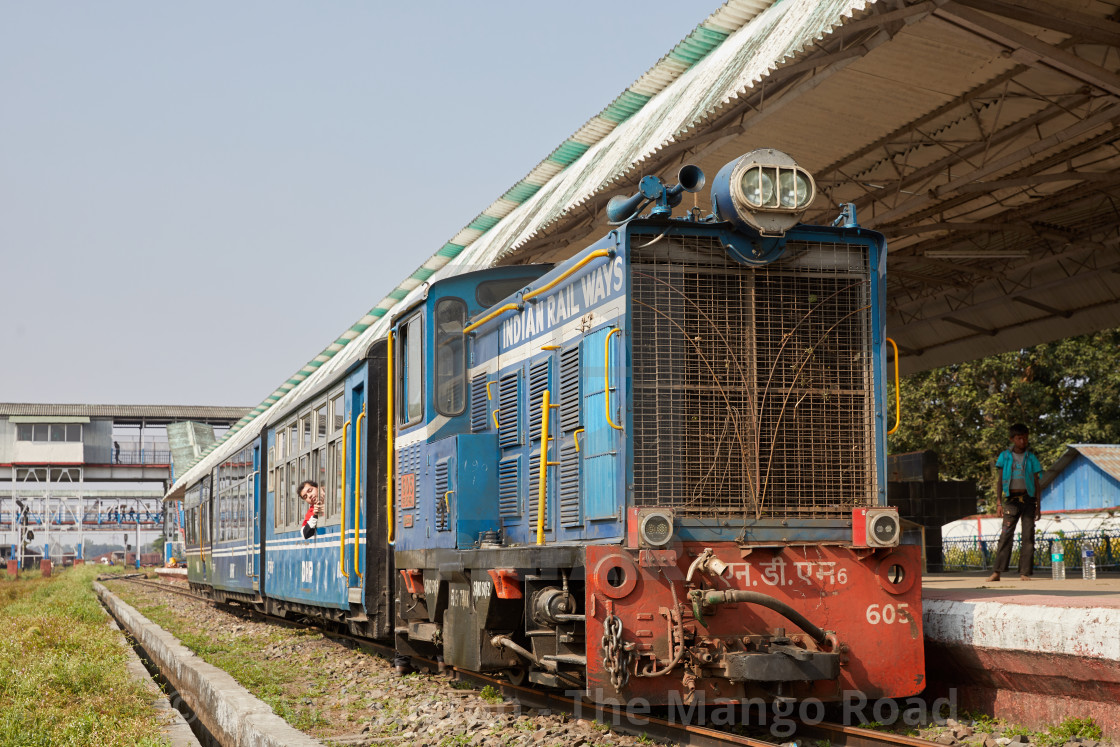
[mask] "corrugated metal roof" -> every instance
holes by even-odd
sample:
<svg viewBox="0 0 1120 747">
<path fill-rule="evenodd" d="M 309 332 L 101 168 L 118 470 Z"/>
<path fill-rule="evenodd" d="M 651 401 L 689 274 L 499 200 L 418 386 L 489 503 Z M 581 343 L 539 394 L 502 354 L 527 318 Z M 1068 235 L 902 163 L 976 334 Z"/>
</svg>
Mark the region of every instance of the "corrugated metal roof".
<svg viewBox="0 0 1120 747">
<path fill-rule="evenodd" d="M 1103 471 L 1115 479 L 1120 480 L 1120 445 L 1082 444 L 1074 444 L 1069 447 L 1076 450 L 1092 462 Z"/>
<path fill-rule="evenodd" d="M 890 242 L 887 326 L 901 347 L 904 373 L 1120 324 L 1120 156 L 1114 147 L 1120 78 L 1115 71 L 1120 39 L 1114 4 L 1069 0 L 1047 0 L 1051 12 L 1010 0 L 901 2 L 731 0 L 712 15 L 636 82 L 568 138 L 452 238 L 397 288 L 252 412 L 253 417 L 292 400 L 291 391 L 306 379 L 321 384 L 339 373 L 369 341 L 384 334 L 390 308 L 414 298 L 425 281 L 448 276 L 459 267 L 564 259 L 583 245 L 611 195 L 630 193 L 643 173 L 668 174 L 684 162 L 696 163 L 710 175 L 741 153 L 761 146 L 783 149 L 817 177 L 821 195 L 806 217 L 807 222 L 830 222 L 842 201 L 856 204 L 861 224 L 884 232 Z M 704 211 L 708 196 L 700 194 L 695 204 Z M 964 256 L 937 257 L 948 249 Z"/>
<path fill-rule="evenodd" d="M 1041 482 L 1042 487 L 1046 487 L 1064 470 L 1073 463 L 1078 455 L 1082 455 L 1107 474 L 1120 482 L 1120 445 L 1086 444 L 1070 444 L 1063 453 L 1043 475 Z"/>
<path fill-rule="evenodd" d="M 75 404 L 0 403 L 0 416 L 83 417 L 130 419 L 175 420 L 223 420 L 232 421 L 240 419 L 248 412 L 249 408 L 239 407 L 190 406 L 168 405 L 109 405 Z"/>
<path fill-rule="evenodd" d="M 205 473 L 211 463 L 245 446 L 264 423 L 265 417 L 244 432 L 248 424 L 274 410 L 305 380 L 328 381 L 357 358 L 352 341 L 382 337 L 388 329 L 386 314 L 425 281 L 453 274 L 458 266 L 486 266 L 497 260 L 505 251 L 528 238 L 634 168 L 640 160 L 671 141 L 674 135 L 695 126 L 781 63 L 867 5 L 867 0 L 787 0 L 776 5 L 772 0 L 729 0 L 679 43 L 649 71 L 562 144 L 433 255 L 416 272 L 235 425 L 221 443 L 176 482 L 173 492 Z M 728 71 L 729 59 L 754 60 L 745 70 Z M 692 81 L 690 88 L 680 86 L 683 78 Z M 350 354 L 336 360 L 343 349 Z M 567 168 L 578 161 L 579 169 Z M 609 158 L 602 154 L 609 145 Z M 641 122 L 635 132 L 632 122 Z"/>
</svg>

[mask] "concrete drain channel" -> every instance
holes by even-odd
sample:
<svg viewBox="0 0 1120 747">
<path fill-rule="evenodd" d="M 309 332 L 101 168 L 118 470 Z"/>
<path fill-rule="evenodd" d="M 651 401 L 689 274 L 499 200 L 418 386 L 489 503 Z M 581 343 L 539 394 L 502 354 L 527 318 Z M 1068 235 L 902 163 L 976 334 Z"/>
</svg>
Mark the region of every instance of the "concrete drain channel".
<svg viewBox="0 0 1120 747">
<path fill-rule="evenodd" d="M 99 583 L 94 582 L 94 589 L 102 603 L 126 635 L 142 662 L 137 662 L 164 690 L 170 706 L 181 714 L 167 735 L 174 745 L 200 744 L 205 747 L 239 745 L 253 745 L 257 747 L 323 747 L 322 743 L 292 727 L 225 672 L 203 661 L 171 635 L 150 621 Z M 181 730 L 187 727 L 195 736 L 191 739 Z"/>
</svg>

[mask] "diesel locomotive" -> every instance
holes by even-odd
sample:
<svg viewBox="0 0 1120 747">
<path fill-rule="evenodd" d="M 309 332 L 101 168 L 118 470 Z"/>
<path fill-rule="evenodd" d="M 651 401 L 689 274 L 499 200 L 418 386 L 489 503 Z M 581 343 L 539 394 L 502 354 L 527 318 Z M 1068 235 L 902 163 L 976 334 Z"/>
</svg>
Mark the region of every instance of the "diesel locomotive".
<svg viewBox="0 0 1120 747">
<path fill-rule="evenodd" d="M 401 656 L 441 657 L 447 665 L 586 694 L 598 701 L 642 699 L 650 705 L 766 699 L 909 696 L 923 689 L 920 547 L 886 502 L 887 377 L 884 320 L 886 243 L 880 234 L 860 228 L 850 205 L 830 227 L 798 222 L 817 194 L 812 177 L 785 153 L 761 148 L 726 165 L 712 180 L 710 213 L 673 210 L 707 181 L 698 168 L 685 166 L 674 186 L 646 175 L 634 197 L 611 200 L 607 234 L 558 265 L 512 265 L 438 278 L 393 311 L 388 323 L 349 344 L 322 373 L 192 469 L 171 490 L 184 501 L 189 580 L 217 600 L 256 605 L 276 614 L 312 616 L 360 635 L 392 642 Z M 302 537 L 298 485 L 310 478 L 326 493 L 324 516 L 310 539 Z"/>
</svg>

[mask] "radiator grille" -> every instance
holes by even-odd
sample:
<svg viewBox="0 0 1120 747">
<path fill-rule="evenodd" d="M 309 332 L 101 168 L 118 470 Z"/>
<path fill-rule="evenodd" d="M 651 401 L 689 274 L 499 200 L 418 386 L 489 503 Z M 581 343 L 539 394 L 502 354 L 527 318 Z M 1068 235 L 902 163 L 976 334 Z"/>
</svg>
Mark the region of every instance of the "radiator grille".
<svg viewBox="0 0 1120 747">
<path fill-rule="evenodd" d="M 632 252 L 632 270 L 635 501 L 638 506 L 671 506 L 685 516 L 719 516 L 829 518 L 849 515 L 852 506 L 869 504 L 874 493 L 873 404 L 870 291 L 865 247 L 857 245 L 789 243 L 783 261 L 752 269 L 729 260 L 715 237 L 667 237 Z M 640 247 L 658 237 L 634 235 L 631 246 Z"/>
</svg>

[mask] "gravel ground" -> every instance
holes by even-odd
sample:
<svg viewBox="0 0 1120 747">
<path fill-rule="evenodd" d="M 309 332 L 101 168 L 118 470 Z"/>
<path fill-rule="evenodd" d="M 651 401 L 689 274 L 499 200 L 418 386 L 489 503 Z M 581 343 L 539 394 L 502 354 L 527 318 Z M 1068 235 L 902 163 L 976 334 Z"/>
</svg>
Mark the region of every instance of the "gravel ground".
<svg viewBox="0 0 1120 747">
<path fill-rule="evenodd" d="M 517 713 L 513 704 L 485 699 L 474 689 L 459 689 L 447 676 L 420 674 L 398 677 L 388 661 L 322 635 L 245 619 L 200 601 L 123 581 L 108 581 L 106 586 L 155 622 L 160 623 L 208 661 L 222 667 L 297 728 L 327 743 L 343 745 L 397 744 L 431 745 L 435 747 L 510 745 L 563 745 L 572 747 L 612 745 L 627 747 L 640 744 L 640 740 L 608 731 L 605 725 L 582 719 L 533 712 Z M 217 659 L 223 655 L 236 657 L 235 664 L 223 666 Z M 272 673 L 262 683 L 260 673 Z M 193 646 L 195 635 L 203 641 Z"/>
<path fill-rule="evenodd" d="M 107 581 L 106 586 L 175 635 L 206 660 L 226 670 L 295 727 L 327 743 L 339 745 L 407 744 L 436 747 L 517 745 L 589 747 L 599 745 L 631 746 L 650 742 L 611 732 L 605 724 L 527 710 L 521 714 L 512 703 L 482 697 L 482 693 L 440 675 L 414 674 L 399 678 L 389 661 L 320 634 L 247 619 L 194 599 L 121 581 Z M 911 734 L 947 747 L 1113 747 L 1106 741 L 1067 735 L 1031 733 L 1000 721 L 961 719 Z M 799 742 L 788 742 L 789 746 L 808 747 Z"/>
</svg>

